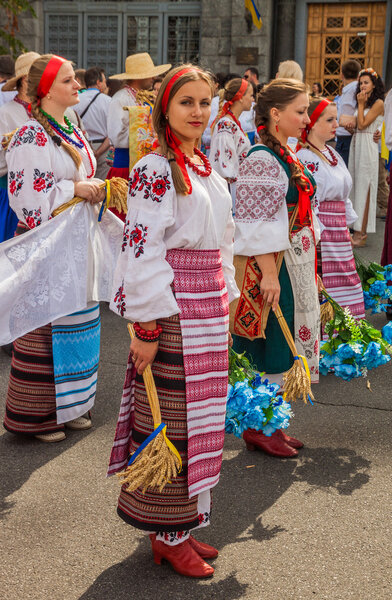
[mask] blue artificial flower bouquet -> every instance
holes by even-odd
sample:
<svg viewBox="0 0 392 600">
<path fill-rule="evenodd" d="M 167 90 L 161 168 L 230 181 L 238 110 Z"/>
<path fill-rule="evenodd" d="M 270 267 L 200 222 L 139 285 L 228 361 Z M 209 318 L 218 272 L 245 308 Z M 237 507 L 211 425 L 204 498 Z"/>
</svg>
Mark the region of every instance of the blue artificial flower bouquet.
<svg viewBox="0 0 392 600">
<path fill-rule="evenodd" d="M 357 256 L 355 258 L 357 270 L 362 284 L 364 297 L 365 309 L 371 309 L 372 314 L 384 312 L 387 310 L 387 305 L 388 301 L 392 300 L 392 286 L 387 284 L 392 281 L 392 265 L 388 265 L 384 267 L 377 263 L 373 262 L 367 265 Z"/>
<path fill-rule="evenodd" d="M 225 429 L 229 433 L 233 433 L 236 437 L 241 437 L 244 431 L 250 428 L 263 432 L 266 436 L 270 436 L 278 429 L 284 429 L 288 427 L 290 419 L 293 415 L 290 404 L 284 401 L 282 395 L 277 393 L 281 387 L 277 384 L 270 384 L 267 379 L 262 380 L 262 374 L 256 372 L 244 354 L 237 354 L 233 349 L 229 347 L 229 377 Z"/>
<path fill-rule="evenodd" d="M 325 332 L 329 339 L 322 343 L 320 349 L 320 360 L 319 367 L 321 375 L 326 375 L 330 372 L 347 381 L 357 377 L 366 376 L 368 371 L 390 361 L 391 347 L 387 336 L 383 334 L 364 319 L 356 321 L 348 308 L 344 309 L 328 295 L 326 291 L 322 290 L 322 294 L 327 298 L 334 310 L 334 317 L 325 326 Z M 389 334 L 392 340 L 392 329 Z"/>
</svg>

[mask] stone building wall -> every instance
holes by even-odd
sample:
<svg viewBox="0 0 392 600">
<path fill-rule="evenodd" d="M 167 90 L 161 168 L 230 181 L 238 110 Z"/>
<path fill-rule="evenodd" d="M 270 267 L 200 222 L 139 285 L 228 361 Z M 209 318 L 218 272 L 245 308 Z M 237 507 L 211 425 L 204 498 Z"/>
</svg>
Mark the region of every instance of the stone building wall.
<svg viewBox="0 0 392 600">
<path fill-rule="evenodd" d="M 26 47 L 28 51 L 34 51 L 42 54 L 44 50 L 44 27 L 43 4 L 42 0 L 33 0 L 32 5 L 37 15 L 37 18 L 33 18 L 29 13 L 22 13 L 19 17 L 18 22 L 19 30 L 16 34 L 16 36 Z M 7 22 L 5 14 L 0 13 L 0 27 L 3 29 Z"/>
<path fill-rule="evenodd" d="M 273 0 L 258 0 L 258 8 L 262 17 L 263 25 L 261 29 L 257 29 L 250 21 L 250 13 L 245 9 L 243 0 L 202 0 L 201 33 L 201 45 L 200 52 L 202 64 L 216 72 L 235 72 L 242 73 L 246 67 L 252 64 L 260 70 L 260 80 L 267 80 L 270 76 L 271 51 L 272 45 L 271 41 L 273 18 Z M 244 55 L 247 49 L 257 49 L 257 60 L 248 64 L 238 64 L 237 59 L 237 51 L 241 49 Z"/>
</svg>

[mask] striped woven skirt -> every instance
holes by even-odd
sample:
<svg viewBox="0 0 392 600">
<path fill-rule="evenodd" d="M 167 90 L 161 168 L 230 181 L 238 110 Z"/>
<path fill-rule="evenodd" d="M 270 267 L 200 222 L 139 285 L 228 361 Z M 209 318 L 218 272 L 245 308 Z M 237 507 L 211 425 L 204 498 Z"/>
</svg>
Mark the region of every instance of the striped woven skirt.
<svg viewBox="0 0 392 600">
<path fill-rule="evenodd" d="M 61 431 L 65 426 L 57 424 L 56 413 L 56 397 L 53 368 L 52 345 L 52 325 L 47 325 L 25 335 L 14 342 L 10 376 L 6 404 L 6 409 L 4 421 L 4 427 L 10 432 L 36 435 L 46 433 Z"/>
<path fill-rule="evenodd" d="M 162 325 L 158 352 L 152 366 L 163 421 L 167 427 L 167 434 L 181 455 L 183 466 L 181 473 L 161 491 L 149 489 L 144 493 L 139 489 L 129 493 L 122 487 L 118 505 L 118 513 L 127 522 L 144 531 L 174 532 L 192 529 L 209 524 L 210 515 L 210 490 L 219 481 L 224 437 L 224 424 L 226 405 L 228 357 L 227 346 L 228 318 L 228 299 L 218 250 L 169 250 L 166 257 L 174 272 L 173 289 L 181 314 L 157 321 Z M 107 475 L 120 471 L 126 466 L 128 459 L 153 430 L 153 422 L 142 378 L 137 376 L 129 358 L 117 427 Z"/>
<path fill-rule="evenodd" d="M 123 485 L 118 502 L 118 513 L 126 522 L 146 531 L 174 531 L 191 529 L 199 526 L 198 497 L 188 498 L 187 464 L 187 418 L 185 377 L 182 350 L 182 341 L 179 317 L 174 316 L 167 319 L 158 320 L 162 328 L 159 342 L 159 349 L 152 367 L 153 374 L 160 404 L 162 420 L 167 426 L 167 434 L 181 455 L 183 468 L 180 474 L 160 492 L 156 489 L 142 493 L 140 488 L 130 493 L 126 492 Z M 136 374 L 134 398 L 134 424 L 129 445 L 129 453 L 132 454 L 154 429 L 151 413 L 142 377 Z"/>
<path fill-rule="evenodd" d="M 341 201 L 321 202 L 318 217 L 325 227 L 320 239 L 321 255 L 322 277 L 325 288 L 332 298 L 343 307 L 348 307 L 355 318 L 364 318 L 365 314 L 362 286 L 357 272 L 345 215 L 345 203 Z"/>
</svg>

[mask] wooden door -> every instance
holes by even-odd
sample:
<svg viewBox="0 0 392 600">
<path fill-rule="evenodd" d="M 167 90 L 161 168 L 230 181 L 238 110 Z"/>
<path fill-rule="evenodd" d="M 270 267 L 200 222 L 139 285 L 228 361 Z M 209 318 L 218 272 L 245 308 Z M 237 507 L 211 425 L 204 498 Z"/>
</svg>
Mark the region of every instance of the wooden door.
<svg viewBox="0 0 392 600">
<path fill-rule="evenodd" d="M 373 67 L 380 75 L 383 67 L 383 53 L 386 15 L 386 2 L 364 3 L 353 3 L 339 4 L 309 4 L 308 9 L 308 18 L 306 64 L 306 82 L 310 85 L 315 82 L 320 82 L 325 96 L 332 98 L 340 93 L 341 86 L 340 71 L 342 62 L 348 59 L 356 59 L 364 67 Z"/>
</svg>

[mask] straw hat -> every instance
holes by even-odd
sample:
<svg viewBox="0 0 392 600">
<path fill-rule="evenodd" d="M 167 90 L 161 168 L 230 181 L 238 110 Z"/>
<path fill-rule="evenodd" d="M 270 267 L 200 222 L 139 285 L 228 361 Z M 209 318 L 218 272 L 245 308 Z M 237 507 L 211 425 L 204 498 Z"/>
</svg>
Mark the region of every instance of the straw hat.
<svg viewBox="0 0 392 600">
<path fill-rule="evenodd" d="M 134 80 L 151 78 L 163 74 L 171 68 L 171 64 L 166 64 L 158 66 L 154 66 L 152 59 L 148 53 L 138 53 L 127 57 L 125 63 L 125 73 L 117 74 L 110 77 L 110 79 L 129 80 Z"/>
<path fill-rule="evenodd" d="M 16 59 L 15 64 L 15 76 L 8 80 L 2 87 L 2 91 L 12 91 L 17 89 L 16 86 L 18 80 L 22 77 L 28 75 L 29 70 L 31 65 L 36 59 L 40 58 L 40 54 L 33 52 L 28 52 L 21 55 Z"/>
</svg>

